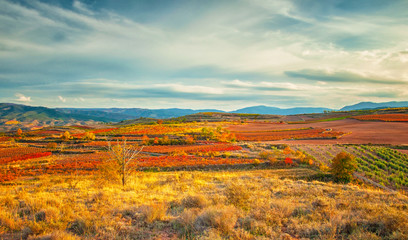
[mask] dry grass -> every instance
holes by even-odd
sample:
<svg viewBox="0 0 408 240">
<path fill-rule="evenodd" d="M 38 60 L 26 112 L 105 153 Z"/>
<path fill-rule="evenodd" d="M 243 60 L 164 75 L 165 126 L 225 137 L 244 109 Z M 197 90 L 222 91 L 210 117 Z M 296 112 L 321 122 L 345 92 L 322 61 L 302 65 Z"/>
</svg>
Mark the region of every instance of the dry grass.
<svg viewBox="0 0 408 240">
<path fill-rule="evenodd" d="M 308 169 L 281 169 L 279 170 L 266 170 L 226 172 L 183 172 L 139 173 L 130 177 L 128 185 L 124 188 L 116 184 L 97 184 L 93 177 L 81 177 L 74 179 L 70 176 L 44 176 L 39 178 L 22 180 L 12 185 L 0 185 L 0 239 L 153 239 L 341 239 L 408 239 L 408 198 L 398 193 L 386 193 L 378 190 L 362 189 L 357 186 L 295 180 L 291 180 L 291 176 L 307 175 L 313 173 Z"/>
</svg>

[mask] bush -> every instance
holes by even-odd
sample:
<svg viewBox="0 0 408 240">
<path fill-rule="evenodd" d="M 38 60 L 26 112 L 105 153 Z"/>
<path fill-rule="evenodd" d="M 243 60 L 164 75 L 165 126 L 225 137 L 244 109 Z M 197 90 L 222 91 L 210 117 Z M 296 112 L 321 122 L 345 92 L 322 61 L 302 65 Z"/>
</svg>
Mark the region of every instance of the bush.
<svg viewBox="0 0 408 240">
<path fill-rule="evenodd" d="M 88 140 L 92 141 L 95 140 L 95 136 L 94 133 L 90 132 L 86 132 L 85 136 L 83 138 L 84 140 Z"/>
<path fill-rule="evenodd" d="M 332 161 L 331 171 L 336 181 L 343 182 L 348 182 L 352 179 L 353 173 L 357 168 L 357 163 L 354 156 L 348 153 L 344 152 L 341 152 L 334 157 Z"/>
<path fill-rule="evenodd" d="M 196 208 L 194 209 L 185 209 L 178 219 L 177 218 L 174 222 L 175 226 L 179 231 L 182 236 L 182 239 L 192 239 L 195 234 L 196 229 L 194 225 L 196 221 L 198 215 L 198 211 L 200 211 Z"/>
<path fill-rule="evenodd" d="M 165 218 L 168 207 L 167 204 L 163 203 L 156 203 L 158 204 L 153 204 L 149 206 L 144 206 L 142 209 L 142 214 L 144 218 L 147 223 L 152 223 L 152 222 L 157 220 L 161 221 Z"/>
<path fill-rule="evenodd" d="M 249 204 L 250 193 L 247 188 L 247 187 L 243 185 L 232 184 L 226 188 L 226 196 L 227 198 L 229 203 L 237 207 L 246 208 L 250 205 Z"/>
<path fill-rule="evenodd" d="M 259 158 L 266 160 L 270 157 L 271 153 L 267 151 L 263 151 L 259 153 Z"/>
<path fill-rule="evenodd" d="M 65 131 L 64 134 L 61 135 L 60 138 L 61 139 L 65 141 L 67 141 L 73 138 L 70 133 L 69 131 Z"/>
<path fill-rule="evenodd" d="M 262 163 L 261 162 L 259 159 L 258 159 L 254 159 L 253 164 L 256 166 Z"/>
<path fill-rule="evenodd" d="M 238 219 L 237 215 L 236 210 L 233 206 L 228 206 L 218 205 L 216 206 L 212 206 L 203 210 L 203 211 L 197 218 L 195 223 L 196 229 L 205 228 L 209 228 L 211 227 L 216 229 L 225 234 L 230 233 L 233 229 Z"/>
<path fill-rule="evenodd" d="M 87 228 L 85 221 L 81 219 L 76 219 L 76 220 L 69 223 L 67 229 L 66 229 L 67 231 L 79 236 L 83 235 L 86 232 Z"/>
<path fill-rule="evenodd" d="M 287 157 L 286 159 L 285 157 L 285 164 L 289 165 L 293 164 L 293 160 L 291 158 Z"/>
<path fill-rule="evenodd" d="M 208 202 L 204 195 L 196 195 L 192 196 L 190 195 L 188 196 L 182 200 L 182 203 L 185 208 L 203 208 L 207 206 L 208 204 Z"/>
</svg>

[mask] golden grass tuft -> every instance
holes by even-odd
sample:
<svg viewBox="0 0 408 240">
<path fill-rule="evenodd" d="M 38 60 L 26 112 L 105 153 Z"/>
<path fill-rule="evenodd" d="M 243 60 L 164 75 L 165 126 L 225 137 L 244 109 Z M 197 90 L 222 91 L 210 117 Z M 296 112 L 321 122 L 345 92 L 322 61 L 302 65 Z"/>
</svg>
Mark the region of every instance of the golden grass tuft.
<svg viewBox="0 0 408 240">
<path fill-rule="evenodd" d="M 216 205 L 204 209 L 197 217 L 195 224 L 196 229 L 209 228 L 214 228 L 221 232 L 225 234 L 231 233 L 238 219 L 237 211 L 234 206 Z"/>
<path fill-rule="evenodd" d="M 142 206 L 141 208 L 141 212 L 144 219 L 147 223 L 151 223 L 155 221 L 161 221 L 165 219 L 168 207 L 166 203 L 157 203 L 146 206 Z"/>
<path fill-rule="evenodd" d="M 198 194 L 200 195 L 189 195 L 182 200 L 182 206 L 185 208 L 202 208 L 206 207 L 209 203 L 207 199 L 204 195 Z"/>
</svg>

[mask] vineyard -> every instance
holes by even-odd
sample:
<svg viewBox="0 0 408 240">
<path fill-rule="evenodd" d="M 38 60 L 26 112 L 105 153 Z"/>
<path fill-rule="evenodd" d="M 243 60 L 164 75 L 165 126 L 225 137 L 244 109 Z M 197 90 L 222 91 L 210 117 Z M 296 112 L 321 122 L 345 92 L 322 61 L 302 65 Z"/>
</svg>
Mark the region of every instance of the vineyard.
<svg viewBox="0 0 408 240">
<path fill-rule="evenodd" d="M 331 166 L 331 161 L 337 153 L 344 151 L 354 155 L 358 162 L 358 173 L 382 185 L 395 189 L 407 189 L 408 160 L 406 154 L 390 148 L 382 146 L 333 144 L 329 145 L 320 144 L 296 144 L 295 140 L 310 139 L 340 139 L 345 133 L 329 128 L 300 127 L 288 128 L 286 124 L 271 124 L 265 123 L 246 128 L 246 124 L 220 122 L 213 123 L 141 124 L 110 127 L 108 126 L 93 128 L 89 126 L 56 127 L 23 132 L 17 136 L 5 135 L 0 138 L 0 181 L 9 181 L 19 177 L 49 174 L 94 174 L 102 162 L 110 158 L 108 147 L 126 140 L 129 146 L 144 146 L 139 158 L 132 164 L 140 170 L 145 169 L 167 169 L 198 166 L 217 166 L 246 165 L 273 162 L 269 159 L 273 159 L 284 166 L 289 166 L 304 163 L 308 166 Z M 292 151 L 283 148 L 273 150 L 273 154 L 265 153 L 263 148 L 258 148 L 254 142 L 271 141 L 278 140 L 293 140 Z M 404 114 L 381 115 L 383 119 L 403 119 Z M 299 155 L 292 154 L 297 151 L 304 152 L 309 159 L 304 161 L 299 160 Z M 230 131 L 223 127 L 230 125 L 239 126 Z M 94 134 L 92 139 L 86 138 L 90 133 Z M 377 115 L 370 115 L 371 119 L 376 119 Z M 359 116 L 363 119 L 369 119 L 365 116 Z"/>
<path fill-rule="evenodd" d="M 44 149 L 33 147 L 13 147 L 11 148 L 0 148 L 0 164 L 4 164 L 18 161 L 37 158 L 42 157 L 49 156 L 53 153 L 46 151 L 44 151 Z"/>
<path fill-rule="evenodd" d="M 0 182 L 10 181 L 20 177 L 37 176 L 47 174 L 76 174 L 85 175 L 97 173 L 99 164 L 111 158 L 108 148 L 126 140 L 129 146 L 146 145 L 136 161 L 131 164 L 138 169 L 151 169 L 199 166 L 217 166 L 222 165 L 229 166 L 239 164 L 251 164 L 255 161 L 250 158 L 229 157 L 231 152 L 243 150 L 240 146 L 231 143 L 215 141 L 219 138 L 231 135 L 223 131 L 220 126 L 226 123 L 208 125 L 204 127 L 200 124 L 174 124 L 134 125 L 109 128 L 93 128 L 85 126 L 80 127 L 76 126 L 35 130 L 22 133 L 21 136 L 5 136 L 0 139 Z M 94 134 L 91 139 L 85 137 L 90 133 Z"/>
<path fill-rule="evenodd" d="M 301 139 L 327 139 L 340 138 L 344 133 L 330 130 L 332 129 L 323 129 L 319 128 L 315 129 L 310 128 L 306 129 L 288 129 L 268 131 L 245 131 L 234 132 L 238 140 L 245 141 L 272 141 L 276 140 Z"/>
<path fill-rule="evenodd" d="M 182 151 L 187 153 L 200 152 L 215 152 L 232 151 L 241 150 L 243 149 L 239 146 L 230 144 L 204 144 L 200 145 L 190 145 L 168 146 L 148 146 L 143 149 L 144 152 L 163 153 L 181 152 Z"/>
<path fill-rule="evenodd" d="M 391 148 L 382 146 L 356 145 L 296 145 L 291 147 L 296 150 L 302 151 L 311 156 L 315 159 L 315 163 L 318 165 L 324 164 L 330 166 L 331 161 L 338 152 L 345 151 L 355 156 L 358 163 L 358 167 L 357 172 L 370 179 L 382 185 L 395 189 L 408 189 L 408 155 Z"/>
<path fill-rule="evenodd" d="M 355 119 L 369 121 L 376 121 L 395 122 L 408 122 L 408 114 L 381 114 L 379 115 L 375 114 L 373 115 L 363 115 L 352 117 Z"/>
</svg>

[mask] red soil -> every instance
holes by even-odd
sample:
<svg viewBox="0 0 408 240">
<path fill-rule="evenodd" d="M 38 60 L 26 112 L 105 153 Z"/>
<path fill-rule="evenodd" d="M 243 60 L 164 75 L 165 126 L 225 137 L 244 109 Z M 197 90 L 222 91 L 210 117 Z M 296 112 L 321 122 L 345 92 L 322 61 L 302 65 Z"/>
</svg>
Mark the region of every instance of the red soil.
<svg viewBox="0 0 408 240">
<path fill-rule="evenodd" d="M 305 144 L 333 144 L 340 143 L 365 144 L 369 143 L 378 144 L 400 144 L 398 145 L 408 144 L 408 122 L 381 122 L 361 121 L 353 119 L 345 119 L 343 120 L 333 121 L 302 124 L 285 124 L 263 123 L 251 123 L 244 125 L 234 125 L 229 127 L 230 132 L 243 131 L 260 131 L 284 129 L 291 129 L 312 127 L 315 128 L 332 129 L 332 131 L 337 131 L 346 133 L 347 134 L 338 139 L 302 140 L 289 140 L 273 141 L 273 143 Z"/>
</svg>

